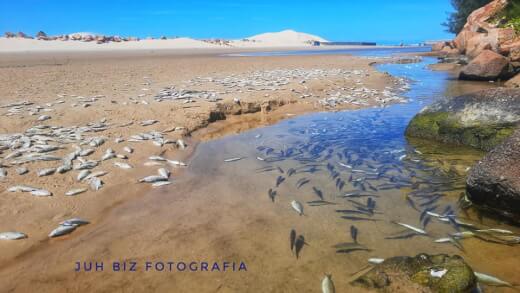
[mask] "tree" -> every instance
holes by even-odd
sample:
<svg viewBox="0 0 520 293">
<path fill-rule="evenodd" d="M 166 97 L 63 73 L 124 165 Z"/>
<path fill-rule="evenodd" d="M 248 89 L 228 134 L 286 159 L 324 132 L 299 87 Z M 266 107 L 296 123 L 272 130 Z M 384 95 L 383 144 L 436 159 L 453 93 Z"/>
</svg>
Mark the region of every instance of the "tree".
<svg viewBox="0 0 520 293">
<path fill-rule="evenodd" d="M 447 21 L 442 24 L 447 27 L 447 31 L 452 33 L 457 34 L 461 31 L 465 24 L 468 16 L 475 10 L 491 2 L 491 0 L 451 0 L 451 3 L 455 10 L 455 12 L 449 14 Z"/>
</svg>

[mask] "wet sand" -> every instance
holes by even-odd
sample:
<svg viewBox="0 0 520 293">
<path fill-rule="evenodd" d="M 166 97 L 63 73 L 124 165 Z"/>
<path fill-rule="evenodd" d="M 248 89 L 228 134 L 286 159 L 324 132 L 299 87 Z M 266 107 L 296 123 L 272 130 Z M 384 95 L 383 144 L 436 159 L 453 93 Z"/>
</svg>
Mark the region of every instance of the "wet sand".
<svg viewBox="0 0 520 293">
<path fill-rule="evenodd" d="M 123 146 L 130 145 L 136 150 L 127 159 L 134 169 L 118 170 L 110 159 L 94 170 L 109 171 L 102 179 L 106 185 L 99 191 L 88 191 L 72 198 L 62 195 L 72 187 L 85 184 L 76 183 L 76 171 L 39 178 L 35 174 L 38 169 L 57 165 L 49 162 L 29 163 L 29 174 L 16 176 L 15 166 L 7 166 L 8 176 L 0 180 L 1 231 L 20 231 L 29 235 L 28 239 L 0 242 L 3 253 L 0 257 L 0 286 L 10 292 L 29 292 L 36 286 L 43 292 L 94 291 L 123 291 L 138 292 L 156 290 L 233 292 L 243 288 L 260 289 L 265 292 L 315 290 L 302 285 L 307 282 L 300 273 L 307 270 L 304 264 L 293 272 L 296 283 L 286 284 L 286 276 L 275 276 L 295 266 L 283 260 L 291 258 L 286 250 L 273 253 L 282 259 L 262 258 L 267 250 L 288 246 L 285 227 L 277 227 L 271 220 L 273 211 L 261 208 L 253 199 L 260 193 L 243 180 L 237 185 L 237 177 L 219 176 L 219 169 L 208 169 L 206 174 L 194 176 L 189 168 L 172 168 L 173 185 L 158 189 L 136 182 L 138 178 L 156 172 L 157 167 L 143 167 L 147 157 L 157 155 L 188 162 L 198 142 L 185 136 L 211 123 L 216 115 L 220 119 L 245 112 L 261 111 L 248 128 L 306 112 L 330 110 L 317 103 L 327 91 L 360 86 L 381 91 L 395 84 L 394 78 L 377 71 L 369 65 L 372 60 L 346 56 L 300 56 L 232 58 L 210 55 L 151 55 L 141 56 L 125 56 L 118 58 L 98 58 L 94 56 L 47 56 L 34 58 L 10 59 L 3 56 L 0 60 L 0 80 L 1 106 L 18 101 L 29 101 L 43 107 L 34 115 L 29 115 L 26 106 L 21 115 L 6 116 L 8 108 L 1 108 L 0 133 L 19 133 L 38 124 L 64 127 L 99 122 L 105 117 L 110 128 L 98 134 L 108 139 L 90 158 L 98 160 L 109 147 L 121 154 Z M 349 79 L 333 78 L 310 80 L 303 84 L 295 82 L 267 94 L 262 91 L 223 95 L 219 106 L 212 102 L 197 100 L 192 103 L 154 101 L 153 96 L 165 87 L 182 85 L 185 81 L 198 77 L 225 76 L 277 69 L 328 69 L 363 70 L 363 76 Z M 142 272 L 136 273 L 111 272 L 108 267 L 111 261 L 131 260 L 148 261 L 245 261 L 248 265 L 248 272 L 230 273 L 207 272 L 191 273 Z M 162 131 L 179 127 L 165 136 L 172 140 L 184 137 L 188 145 L 187 150 L 180 150 L 170 144 L 158 148 L 149 142 L 116 144 L 113 139 L 151 130 Z M 92 223 L 79 228 L 70 235 L 48 240 L 47 234 L 61 221 L 73 217 L 83 217 Z M 25 193 L 10 193 L 5 189 L 16 184 L 33 185 L 53 191 L 54 197 L 37 198 Z M 75 261 L 105 261 L 105 273 L 74 273 Z M 289 88 L 311 92 L 316 95 L 303 99 Z M 140 126 L 138 122 L 153 118 L 160 122 L 150 126 Z M 40 115 L 50 115 L 52 119 L 42 122 L 36 121 Z M 244 198 L 235 198 L 236 190 L 244 191 Z M 337 108 L 358 108 L 362 106 L 345 104 Z M 68 147 L 55 153 L 61 156 L 70 151 Z M 319 254 L 301 263 L 318 261 Z M 133 125 L 119 128 L 119 125 L 133 120 Z M 94 96 L 88 107 L 80 106 Z M 340 286 L 347 280 L 335 280 Z M 5 158 L 9 151 L 5 150 L 1 156 Z M 317 283 L 322 276 L 316 273 Z M 239 106 L 233 99 L 240 98 Z"/>
</svg>

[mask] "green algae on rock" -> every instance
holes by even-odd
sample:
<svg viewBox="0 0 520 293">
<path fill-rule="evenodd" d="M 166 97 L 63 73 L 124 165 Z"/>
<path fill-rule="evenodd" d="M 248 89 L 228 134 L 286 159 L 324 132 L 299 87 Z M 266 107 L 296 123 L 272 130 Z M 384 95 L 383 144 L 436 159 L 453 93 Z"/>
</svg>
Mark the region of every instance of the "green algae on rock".
<svg viewBox="0 0 520 293">
<path fill-rule="evenodd" d="M 435 255 L 420 254 L 414 257 L 402 256 L 390 258 L 379 264 L 363 275 L 351 282 L 352 285 L 365 287 L 365 288 L 391 292 L 397 290 L 404 292 L 411 290 L 415 292 L 471 292 L 477 285 L 477 281 L 473 271 L 470 266 L 466 264 L 462 257 L 456 255 L 452 256 L 443 254 Z"/>
<path fill-rule="evenodd" d="M 466 145 L 485 150 L 489 150 L 501 143 L 512 134 L 520 121 L 520 89 L 507 89 L 497 88 L 451 98 L 445 98 L 426 107 L 412 119 L 406 130 L 407 136 L 434 140 L 453 144 Z"/>
</svg>

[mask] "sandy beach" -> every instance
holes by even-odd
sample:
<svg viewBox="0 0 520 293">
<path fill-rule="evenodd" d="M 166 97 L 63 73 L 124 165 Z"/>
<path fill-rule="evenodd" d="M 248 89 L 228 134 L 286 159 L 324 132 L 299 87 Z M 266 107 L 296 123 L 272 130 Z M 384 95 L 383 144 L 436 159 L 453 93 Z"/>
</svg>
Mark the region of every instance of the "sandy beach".
<svg viewBox="0 0 520 293">
<path fill-rule="evenodd" d="M 42 291 L 67 292 L 79 288 L 100 291 L 122 290 L 136 292 L 151 288 L 155 289 L 197 287 L 201 290 L 233 291 L 232 286 L 244 275 L 205 275 L 204 282 L 194 281 L 201 276 L 182 278 L 171 274 L 167 277 L 155 274 L 138 275 L 109 273 L 110 282 L 105 274 L 77 274 L 73 272 L 75 262 L 81 260 L 115 260 L 129 257 L 143 261 L 147 259 L 165 260 L 173 255 L 184 258 L 233 259 L 244 256 L 237 251 L 221 250 L 228 245 L 225 233 L 240 233 L 255 223 L 238 226 L 236 215 L 251 213 L 249 208 L 240 208 L 235 215 L 218 214 L 222 202 L 205 211 L 206 195 L 225 194 L 226 190 L 206 190 L 196 183 L 200 179 L 189 177 L 190 156 L 200 141 L 268 124 L 299 114 L 315 111 L 353 109 L 403 101 L 398 96 L 405 83 L 370 67 L 374 60 L 349 56 L 223 57 L 221 53 L 231 53 L 237 50 L 219 50 L 189 55 L 184 51 L 154 53 L 132 51 L 131 55 L 93 52 L 63 54 L 54 52 L 36 53 L 30 58 L 22 58 L 17 54 L 2 54 L 0 58 L 0 83 L 1 101 L 0 132 L 4 145 L 21 138 L 35 127 L 48 134 L 49 126 L 56 131 L 86 127 L 79 140 L 66 143 L 56 137 L 47 143 L 60 147 L 48 153 L 60 157 L 78 149 L 92 149 L 94 153 L 84 156 L 83 160 L 98 160 L 109 152 L 120 157 L 100 161 L 92 172 L 99 172 L 104 186 L 96 192 L 86 180 L 78 182 L 76 170 L 39 177 L 36 172 L 60 166 L 60 162 L 50 161 L 20 162 L 17 156 L 8 156 L 14 151 L 5 148 L 1 150 L 2 167 L 8 174 L 0 180 L 2 230 L 23 231 L 29 238 L 18 242 L 1 242 L 0 286 L 11 292 L 27 292 L 36 282 Z M 158 167 L 151 163 L 144 166 L 150 156 L 159 156 L 189 164 L 186 168 L 174 163 L 157 162 L 172 172 L 172 185 L 159 188 L 137 183 L 138 179 L 154 173 Z M 91 224 L 78 228 L 73 234 L 50 240 L 47 235 L 62 221 L 74 217 L 87 218 Z M 28 193 L 7 191 L 18 184 L 52 192 L 52 196 L 38 198 Z M 323 99 L 349 94 L 349 101 L 337 102 L 334 107 Z M 134 141 L 139 133 L 157 133 L 152 140 Z M 154 219 L 153 214 L 163 214 L 162 207 L 168 207 L 168 219 Z M 75 196 L 65 196 L 66 191 L 84 188 L 88 190 Z M 93 137 L 100 137 L 105 142 L 97 147 L 90 144 Z M 116 161 L 131 165 L 131 169 L 121 169 L 114 165 Z M 252 271 L 261 269 L 254 259 L 248 259 Z M 223 119 L 227 120 L 215 127 L 205 129 L 210 123 Z M 17 175 L 19 167 L 27 168 L 28 174 Z M 192 95 L 177 99 L 167 94 Z M 197 220 L 196 214 L 203 211 L 204 216 Z"/>
</svg>

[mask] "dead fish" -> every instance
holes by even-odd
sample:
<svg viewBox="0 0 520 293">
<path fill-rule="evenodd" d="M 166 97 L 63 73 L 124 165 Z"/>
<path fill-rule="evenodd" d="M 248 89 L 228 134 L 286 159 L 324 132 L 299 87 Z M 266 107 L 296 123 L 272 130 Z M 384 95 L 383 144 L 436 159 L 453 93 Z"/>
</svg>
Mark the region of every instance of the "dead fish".
<svg viewBox="0 0 520 293">
<path fill-rule="evenodd" d="M 63 174 L 71 170 L 72 170 L 72 165 L 68 164 L 64 164 L 66 165 L 59 166 L 56 170 L 59 174 Z"/>
<path fill-rule="evenodd" d="M 184 167 L 188 165 L 186 163 L 175 160 L 168 160 L 167 162 L 172 165 L 177 166 L 184 166 Z"/>
<path fill-rule="evenodd" d="M 8 192 L 31 192 L 35 190 L 37 190 L 38 189 L 33 187 L 22 185 L 15 185 L 17 186 L 13 186 L 7 189 Z"/>
<path fill-rule="evenodd" d="M 68 234 L 72 232 L 76 229 L 77 226 L 72 225 L 68 226 L 59 225 L 57 228 L 50 232 L 51 233 L 47 236 L 51 238 L 62 236 Z"/>
<path fill-rule="evenodd" d="M 7 176 L 7 172 L 4 168 L 0 168 L 0 178 L 3 178 Z"/>
<path fill-rule="evenodd" d="M 354 242 L 354 243 L 358 243 L 357 242 L 358 229 L 353 225 L 351 225 L 350 230 L 351 237 Z"/>
<path fill-rule="evenodd" d="M 303 206 L 300 202 L 293 200 L 291 203 L 292 208 L 296 211 L 297 211 L 300 216 L 304 215 L 303 214 Z"/>
<path fill-rule="evenodd" d="M 392 222 L 398 225 L 402 226 L 411 230 L 415 232 L 420 234 L 427 235 L 427 232 L 422 229 L 406 224 L 398 222 Z"/>
<path fill-rule="evenodd" d="M 294 249 L 296 238 L 296 231 L 293 229 L 291 229 L 290 234 L 290 246 L 291 252 L 295 250 Z"/>
<path fill-rule="evenodd" d="M 97 191 L 102 188 L 103 184 L 103 181 L 97 177 L 93 177 L 89 179 L 89 184 L 92 190 Z"/>
<path fill-rule="evenodd" d="M 474 274 L 478 281 L 488 285 L 499 286 L 513 287 L 513 285 L 508 282 L 501 280 L 493 276 L 492 276 L 477 272 L 474 272 Z"/>
<path fill-rule="evenodd" d="M 341 216 L 341 218 L 354 221 L 381 221 L 380 219 L 368 218 L 359 217 L 351 216 Z"/>
<path fill-rule="evenodd" d="M 76 226 L 76 227 L 84 225 L 90 224 L 90 222 L 86 220 L 79 218 L 72 218 L 67 220 L 66 220 L 60 223 L 61 226 Z"/>
<path fill-rule="evenodd" d="M 374 264 L 380 264 L 384 262 L 384 259 L 382 258 L 369 258 L 368 261 L 369 263 Z"/>
<path fill-rule="evenodd" d="M 333 282 L 331 278 L 331 275 L 327 274 L 326 274 L 322 281 L 321 285 L 322 289 L 322 293 L 335 293 L 335 287 Z"/>
<path fill-rule="evenodd" d="M 285 181 L 285 178 L 282 176 L 278 176 L 276 180 L 276 187 L 280 187 L 278 186 Z"/>
<path fill-rule="evenodd" d="M 275 198 L 277 194 L 277 191 L 273 190 L 271 188 L 268 190 L 268 194 L 269 198 L 273 201 L 271 202 L 275 202 Z"/>
<path fill-rule="evenodd" d="M 336 253 L 342 253 L 347 254 L 356 251 L 371 251 L 371 249 L 364 247 L 355 247 L 357 248 L 346 249 L 342 249 L 336 250 Z"/>
<path fill-rule="evenodd" d="M 19 175 L 23 175 L 28 173 L 30 171 L 25 167 L 20 167 L 16 169 L 17 174 Z M 0 174 L 0 177 L 3 177 L 2 174 Z M 1 173 L 1 170 L 0 172 Z"/>
<path fill-rule="evenodd" d="M 95 152 L 95 149 L 88 148 L 90 149 L 85 149 L 80 151 L 78 155 L 81 157 L 88 156 Z"/>
<path fill-rule="evenodd" d="M 129 146 L 125 146 L 123 149 L 124 151 L 131 154 L 131 152 L 132 154 L 134 150 L 130 147 Z"/>
<path fill-rule="evenodd" d="M 169 181 L 158 181 L 160 182 L 156 182 L 152 184 L 152 187 L 156 188 L 157 187 L 166 186 L 164 185 L 169 185 L 172 183 Z"/>
<path fill-rule="evenodd" d="M 182 139 L 178 139 L 176 142 L 176 144 L 180 149 L 184 149 L 188 146 L 187 145 Z"/>
<path fill-rule="evenodd" d="M 78 182 L 82 181 L 92 172 L 89 170 L 84 170 L 80 171 L 76 179 L 77 179 Z"/>
<path fill-rule="evenodd" d="M 337 203 L 327 201 L 323 200 L 318 200 L 314 201 L 309 201 L 306 203 L 310 206 L 316 206 L 333 205 L 337 205 Z"/>
<path fill-rule="evenodd" d="M 141 183 L 153 183 L 161 181 L 166 181 L 169 179 L 162 176 L 154 175 L 152 175 L 139 179 L 140 184 Z"/>
<path fill-rule="evenodd" d="M 65 193 L 66 196 L 74 196 L 82 193 L 87 191 L 87 188 L 80 188 L 78 189 L 74 189 L 70 190 Z"/>
<path fill-rule="evenodd" d="M 148 159 L 152 161 L 167 161 L 167 159 L 161 156 L 150 156 Z"/>
<path fill-rule="evenodd" d="M 301 178 L 300 181 L 299 179 L 296 185 L 298 189 L 302 187 L 304 185 L 310 182 L 310 180 L 305 178 Z"/>
<path fill-rule="evenodd" d="M 101 177 L 109 173 L 106 171 L 97 171 L 95 172 L 94 172 L 88 175 L 84 180 L 88 180 L 94 177 Z"/>
<path fill-rule="evenodd" d="M 229 158 L 224 160 L 224 162 L 233 162 L 238 161 L 244 158 L 240 157 L 235 157 L 233 158 Z"/>
<path fill-rule="evenodd" d="M 154 124 L 158 122 L 159 122 L 159 121 L 151 119 L 149 120 L 145 120 L 140 123 L 142 127 L 143 126 L 149 126 Z"/>
<path fill-rule="evenodd" d="M 56 171 L 56 169 L 54 168 L 44 168 L 46 169 L 42 169 L 37 172 L 38 177 L 41 177 L 51 175 L 55 173 Z"/>
<path fill-rule="evenodd" d="M 122 154 L 117 154 L 116 157 L 120 159 L 124 159 L 125 160 L 129 158 L 125 155 L 123 154 Z"/>
<path fill-rule="evenodd" d="M 294 245 L 295 249 L 296 258 L 298 259 L 301 251 L 305 243 L 305 240 L 303 235 L 299 235 L 296 240 Z"/>
<path fill-rule="evenodd" d="M 105 139 L 100 137 L 96 137 L 94 138 L 90 141 L 89 145 L 93 147 L 98 147 L 102 145 L 105 141 Z"/>
<path fill-rule="evenodd" d="M 158 174 L 163 177 L 165 178 L 169 178 L 170 176 L 170 171 L 168 171 L 168 170 L 164 168 L 160 168 L 159 170 L 158 168 Z"/>
<path fill-rule="evenodd" d="M 40 189 L 35 190 L 31 191 L 31 195 L 38 197 L 43 197 L 52 196 L 52 192 L 46 190 Z"/>
<path fill-rule="evenodd" d="M 27 238 L 27 236 L 25 233 L 19 232 L 15 232 L 11 231 L 9 232 L 0 232 L 0 240 L 18 240 Z"/>
<path fill-rule="evenodd" d="M 119 168 L 122 169 L 132 169 L 133 167 L 129 164 L 121 162 L 114 162 L 114 165 Z"/>
<path fill-rule="evenodd" d="M 315 194 L 322 200 L 324 200 L 323 194 L 322 191 L 313 186 L 313 188 L 312 188 Z"/>
<path fill-rule="evenodd" d="M 113 150 L 109 148 L 109 149 L 106 150 L 104 155 L 102 156 L 101 161 L 103 161 L 111 159 L 116 157 L 116 155 L 114 151 L 115 150 Z"/>
</svg>

